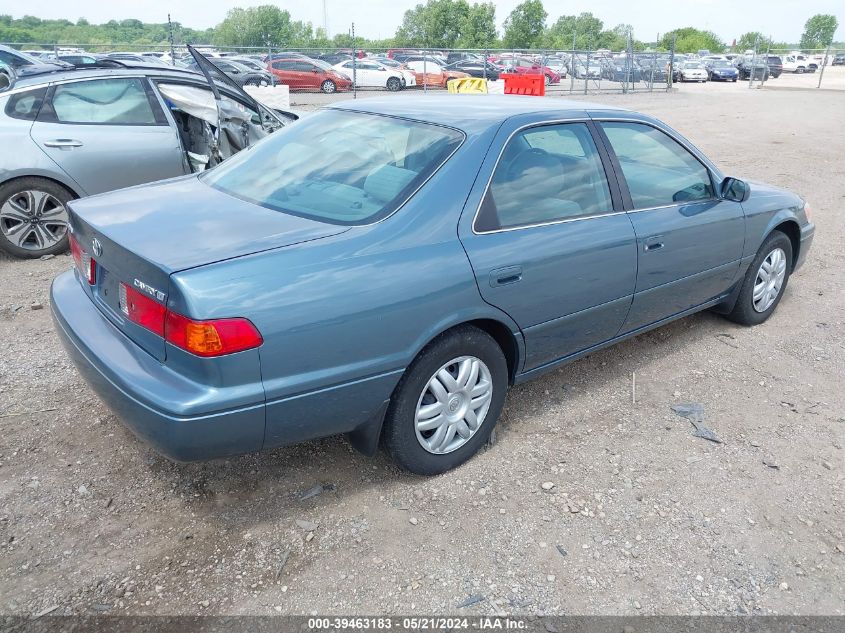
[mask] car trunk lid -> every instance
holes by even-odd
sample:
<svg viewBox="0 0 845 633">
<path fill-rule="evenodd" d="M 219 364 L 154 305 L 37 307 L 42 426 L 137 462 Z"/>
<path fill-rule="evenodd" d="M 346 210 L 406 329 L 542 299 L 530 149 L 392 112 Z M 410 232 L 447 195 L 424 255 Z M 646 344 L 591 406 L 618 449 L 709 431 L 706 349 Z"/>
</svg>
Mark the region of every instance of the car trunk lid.
<svg viewBox="0 0 845 633">
<path fill-rule="evenodd" d="M 73 234 L 82 249 L 96 261 L 95 282 L 89 289 L 95 304 L 122 332 L 159 360 L 165 360 L 165 339 L 127 319 L 125 300 L 126 289 L 121 290 L 121 284 L 165 307 L 170 290 L 170 276 L 182 270 L 343 233 L 350 228 L 315 221 L 264 208 L 231 196 L 206 185 L 195 176 L 188 176 L 75 201 L 69 205 Z M 203 315 L 185 315 L 199 318 Z"/>
</svg>

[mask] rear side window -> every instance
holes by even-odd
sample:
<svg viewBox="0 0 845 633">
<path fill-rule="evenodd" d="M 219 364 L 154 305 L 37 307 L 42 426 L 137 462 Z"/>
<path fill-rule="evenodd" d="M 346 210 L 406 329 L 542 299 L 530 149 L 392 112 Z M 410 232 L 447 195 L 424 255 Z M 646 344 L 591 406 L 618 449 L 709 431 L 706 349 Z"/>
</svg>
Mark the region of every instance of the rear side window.
<svg viewBox="0 0 845 633">
<path fill-rule="evenodd" d="M 35 120 L 43 102 L 48 88 L 44 87 L 15 94 L 10 96 L 5 108 L 6 115 L 15 118 L 25 120 Z"/>
<path fill-rule="evenodd" d="M 166 121 L 157 102 L 149 98 L 145 82 L 137 78 L 115 78 L 77 82 L 56 85 L 51 100 L 45 106 L 40 119 L 61 123 L 115 125 L 165 125 Z"/>
<path fill-rule="evenodd" d="M 539 126 L 520 132 L 510 139 L 498 162 L 474 226 L 478 232 L 546 223 L 613 212 L 612 203 L 606 176 L 597 149 L 587 126 L 582 123 Z"/>
<path fill-rule="evenodd" d="M 327 110 L 308 117 L 275 133 L 264 141 L 228 159 L 203 177 L 205 182 L 225 192 L 273 210 L 336 224 L 350 225 L 370 223 L 387 216 L 400 207 L 451 155 L 463 140 L 463 134 L 450 128 L 392 117 L 332 110 Z"/>
<path fill-rule="evenodd" d="M 690 152 L 662 131 L 645 124 L 621 122 L 603 122 L 602 126 L 620 163 L 635 209 L 647 208 L 712 198 L 714 191 L 709 172 Z"/>
</svg>

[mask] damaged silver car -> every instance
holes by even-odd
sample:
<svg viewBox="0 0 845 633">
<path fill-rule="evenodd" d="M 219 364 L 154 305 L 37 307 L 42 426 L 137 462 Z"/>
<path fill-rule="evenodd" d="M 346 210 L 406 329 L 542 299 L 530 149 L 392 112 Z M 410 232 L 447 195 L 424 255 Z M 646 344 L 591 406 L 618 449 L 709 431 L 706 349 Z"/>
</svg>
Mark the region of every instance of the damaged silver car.
<svg viewBox="0 0 845 633">
<path fill-rule="evenodd" d="M 271 109 L 261 104 L 196 51 L 189 47 L 201 72 L 115 60 L 73 69 L 59 68 L 21 77 L 8 70 L 0 84 L 0 146 L 15 150 L 0 152 L 0 248 L 17 257 L 32 258 L 67 250 L 67 202 L 72 199 L 162 179 L 198 172 L 210 168 L 298 118 L 295 114 Z"/>
</svg>

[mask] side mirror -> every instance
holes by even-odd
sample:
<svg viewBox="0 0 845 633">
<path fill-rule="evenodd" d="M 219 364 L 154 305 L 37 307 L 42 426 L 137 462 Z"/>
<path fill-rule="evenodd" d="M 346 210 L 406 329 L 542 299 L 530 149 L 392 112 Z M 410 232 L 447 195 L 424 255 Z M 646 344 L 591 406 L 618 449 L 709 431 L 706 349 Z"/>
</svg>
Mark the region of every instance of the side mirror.
<svg viewBox="0 0 845 633">
<path fill-rule="evenodd" d="M 746 202 L 750 196 L 751 190 L 748 184 L 741 180 L 731 177 L 727 177 L 722 181 L 721 188 L 721 196 L 725 199 L 737 202 Z"/>
</svg>

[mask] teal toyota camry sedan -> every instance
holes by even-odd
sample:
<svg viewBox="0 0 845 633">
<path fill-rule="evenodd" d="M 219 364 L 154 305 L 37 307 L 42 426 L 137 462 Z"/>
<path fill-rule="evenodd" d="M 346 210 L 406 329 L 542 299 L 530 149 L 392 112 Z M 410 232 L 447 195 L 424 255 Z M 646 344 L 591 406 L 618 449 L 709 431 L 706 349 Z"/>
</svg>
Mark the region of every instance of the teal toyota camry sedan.
<svg viewBox="0 0 845 633">
<path fill-rule="evenodd" d="M 382 444 L 400 466 L 417 474 L 435 474 L 462 464 L 486 442 L 501 413 L 508 388 L 603 347 L 703 309 L 713 309 L 744 325 L 760 325 L 777 309 L 792 274 L 806 258 L 814 233 L 809 207 L 794 193 L 728 176 L 678 133 L 649 116 L 607 106 L 532 97 L 446 95 L 365 99 L 335 104 L 280 130 L 208 171 L 70 202 L 69 215 L 74 269 L 55 278 L 50 296 L 57 330 L 87 382 L 135 433 L 174 460 L 199 460 L 261 450 L 334 434 L 347 434 L 353 446 L 370 455 Z"/>
</svg>

